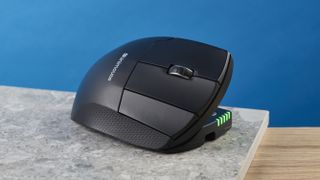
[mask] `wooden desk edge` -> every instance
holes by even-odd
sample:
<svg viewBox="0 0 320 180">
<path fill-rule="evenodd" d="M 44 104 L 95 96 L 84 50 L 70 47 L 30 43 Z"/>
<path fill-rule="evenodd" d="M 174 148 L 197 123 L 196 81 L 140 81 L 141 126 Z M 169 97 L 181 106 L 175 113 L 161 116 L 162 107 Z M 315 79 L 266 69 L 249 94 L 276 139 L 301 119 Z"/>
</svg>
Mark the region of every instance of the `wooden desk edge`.
<svg viewBox="0 0 320 180">
<path fill-rule="evenodd" d="M 268 128 L 269 120 L 269 113 L 270 112 L 266 111 L 266 115 L 264 119 L 263 120 L 262 125 L 261 125 L 255 138 L 251 147 L 250 148 L 246 158 L 244 164 L 241 168 L 237 177 L 237 180 L 243 180 L 245 177 L 250 166 L 251 162 L 252 162 L 256 152 L 262 140 L 267 128 Z"/>
</svg>

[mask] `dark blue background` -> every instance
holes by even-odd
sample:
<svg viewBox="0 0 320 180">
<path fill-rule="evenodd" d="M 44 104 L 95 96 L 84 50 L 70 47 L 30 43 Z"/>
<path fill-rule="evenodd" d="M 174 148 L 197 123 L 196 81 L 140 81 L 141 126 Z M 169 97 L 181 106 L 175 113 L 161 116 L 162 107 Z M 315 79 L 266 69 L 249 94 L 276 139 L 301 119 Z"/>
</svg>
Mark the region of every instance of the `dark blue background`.
<svg viewBox="0 0 320 180">
<path fill-rule="evenodd" d="M 117 46 L 137 38 L 162 35 L 183 37 L 215 45 L 230 50 L 234 57 L 235 63 L 234 74 L 231 85 L 223 101 L 223 105 L 266 109 L 271 111 L 271 126 L 311 126 L 320 125 L 320 116 L 319 112 L 320 100 L 318 93 L 320 89 L 319 71 L 320 25 L 320 1 L 262 1 L 258 0 L 246 1 L 212 1 L 208 0 L 178 1 L 165 0 L 155 1 L 146 0 L 142 1 L 104 0 L 87 1 L 81 0 L 57 0 L 53 1 L 37 0 L 23 1 L 11 0 L 9 1 L 0 1 L 0 84 L 29 87 L 75 91 L 88 68 L 100 57 Z"/>
</svg>

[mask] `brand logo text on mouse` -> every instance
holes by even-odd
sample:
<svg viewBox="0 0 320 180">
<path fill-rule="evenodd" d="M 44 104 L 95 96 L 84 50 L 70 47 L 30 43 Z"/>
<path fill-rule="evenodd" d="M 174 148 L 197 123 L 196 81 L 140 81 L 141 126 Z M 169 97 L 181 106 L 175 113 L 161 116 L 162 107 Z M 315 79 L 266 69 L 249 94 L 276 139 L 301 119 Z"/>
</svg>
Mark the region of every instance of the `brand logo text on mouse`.
<svg viewBox="0 0 320 180">
<path fill-rule="evenodd" d="M 123 53 L 122 55 L 118 60 L 112 70 L 108 78 L 108 81 L 111 81 L 118 68 L 121 64 L 124 59 L 128 56 L 128 53 Z"/>
</svg>

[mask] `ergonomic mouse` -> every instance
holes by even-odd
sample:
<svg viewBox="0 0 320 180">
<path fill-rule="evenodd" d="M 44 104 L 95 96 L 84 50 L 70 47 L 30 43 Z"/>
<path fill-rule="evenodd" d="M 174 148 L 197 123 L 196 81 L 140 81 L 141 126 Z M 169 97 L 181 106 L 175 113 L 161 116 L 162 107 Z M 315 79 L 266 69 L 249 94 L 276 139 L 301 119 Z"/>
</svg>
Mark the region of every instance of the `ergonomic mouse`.
<svg viewBox="0 0 320 180">
<path fill-rule="evenodd" d="M 77 92 L 72 111 L 71 119 L 78 123 L 123 141 L 146 149 L 168 153 L 174 153 L 189 150 L 200 146 L 207 140 L 214 140 L 231 128 L 232 116 L 230 111 L 217 108 L 226 91 L 232 76 L 233 61 L 229 52 L 223 49 L 203 43 L 185 39 L 169 37 L 150 37 L 136 40 L 123 45 L 105 55 L 93 65 L 84 78 Z"/>
</svg>

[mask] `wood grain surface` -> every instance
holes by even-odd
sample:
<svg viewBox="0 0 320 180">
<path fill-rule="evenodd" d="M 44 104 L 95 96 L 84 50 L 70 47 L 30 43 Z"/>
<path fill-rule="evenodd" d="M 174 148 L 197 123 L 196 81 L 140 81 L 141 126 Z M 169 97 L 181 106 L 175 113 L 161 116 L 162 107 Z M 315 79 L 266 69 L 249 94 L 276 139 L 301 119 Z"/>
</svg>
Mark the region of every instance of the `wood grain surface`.
<svg viewBox="0 0 320 180">
<path fill-rule="evenodd" d="M 269 128 L 266 132 L 247 173 L 245 180 L 270 180 L 274 179 L 279 180 L 303 180 L 305 179 L 320 180 L 320 128 Z"/>
</svg>

